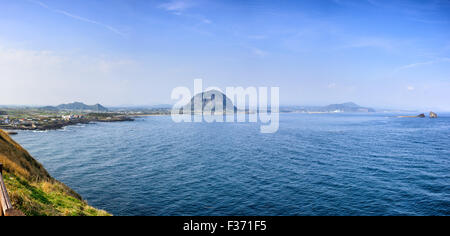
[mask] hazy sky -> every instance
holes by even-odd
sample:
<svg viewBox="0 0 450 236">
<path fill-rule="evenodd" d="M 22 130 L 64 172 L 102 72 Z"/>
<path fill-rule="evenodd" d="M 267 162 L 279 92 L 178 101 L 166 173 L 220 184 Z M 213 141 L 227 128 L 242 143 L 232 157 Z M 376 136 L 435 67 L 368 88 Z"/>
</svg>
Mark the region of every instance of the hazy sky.
<svg viewBox="0 0 450 236">
<path fill-rule="evenodd" d="M 450 1 L 405 1 L 359 0 L 287 1 L 177 0 L 171 1 L 105 0 L 0 0 L 0 104 L 52 105 L 76 101 L 81 101 L 89 104 L 100 103 L 107 105 L 142 105 L 170 103 L 171 90 L 178 86 L 192 87 L 194 78 L 202 78 L 205 86 L 279 86 L 281 104 L 314 105 L 352 101 L 365 106 L 392 108 L 450 110 Z"/>
</svg>

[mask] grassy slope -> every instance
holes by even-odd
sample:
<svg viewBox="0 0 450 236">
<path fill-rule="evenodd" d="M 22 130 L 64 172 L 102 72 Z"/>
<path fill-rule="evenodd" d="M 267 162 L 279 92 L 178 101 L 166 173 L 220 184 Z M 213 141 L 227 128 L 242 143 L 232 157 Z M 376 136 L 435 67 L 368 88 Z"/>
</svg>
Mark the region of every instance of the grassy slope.
<svg viewBox="0 0 450 236">
<path fill-rule="evenodd" d="M 14 207 L 22 211 L 25 215 L 32 216 L 38 215 L 57 216 L 102 216 L 109 215 L 107 212 L 99 210 L 89 206 L 76 192 L 51 177 L 41 164 L 36 161 L 31 155 L 12 139 L 4 131 L 0 130 L 0 161 L 4 166 L 3 177 Z"/>
</svg>

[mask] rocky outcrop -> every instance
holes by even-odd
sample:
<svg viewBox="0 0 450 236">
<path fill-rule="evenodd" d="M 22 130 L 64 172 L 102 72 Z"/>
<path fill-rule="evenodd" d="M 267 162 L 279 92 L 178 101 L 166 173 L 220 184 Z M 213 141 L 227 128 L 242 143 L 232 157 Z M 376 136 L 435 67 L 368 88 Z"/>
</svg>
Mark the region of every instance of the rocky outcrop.
<svg viewBox="0 0 450 236">
<path fill-rule="evenodd" d="M 425 118 L 426 117 L 425 114 L 421 113 L 423 114 L 420 114 L 416 116 L 399 116 L 399 118 Z"/>
<path fill-rule="evenodd" d="M 436 113 L 432 112 L 430 112 L 429 115 L 430 118 L 437 118 L 438 117 Z"/>
<path fill-rule="evenodd" d="M 416 117 L 421 118 L 425 118 L 425 114 L 421 113 L 423 114 L 421 114 Z"/>
</svg>

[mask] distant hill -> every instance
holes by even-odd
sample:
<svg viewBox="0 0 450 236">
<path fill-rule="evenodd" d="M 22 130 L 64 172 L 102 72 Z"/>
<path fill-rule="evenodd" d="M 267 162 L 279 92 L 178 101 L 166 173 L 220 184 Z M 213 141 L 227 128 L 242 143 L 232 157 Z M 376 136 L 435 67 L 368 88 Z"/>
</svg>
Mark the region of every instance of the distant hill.
<svg viewBox="0 0 450 236">
<path fill-rule="evenodd" d="M 211 111 L 215 112 L 224 113 L 229 113 L 229 114 L 233 113 L 238 110 L 233 104 L 231 100 L 224 94 L 217 90 L 211 90 L 195 95 L 187 105 L 180 109 L 180 113 L 188 114 L 197 113 L 202 113 L 205 107 L 212 107 Z M 221 103 L 223 107 L 223 111 L 217 111 L 215 106 L 216 102 L 216 99 L 220 99 L 220 96 L 222 99 Z"/>
<path fill-rule="evenodd" d="M 337 104 L 333 104 L 325 106 L 292 106 L 282 107 L 279 111 L 286 112 L 313 112 L 334 113 L 346 112 L 353 113 L 375 112 L 376 112 L 376 110 L 372 108 L 360 106 L 352 102 L 348 102 L 348 103 Z"/>
<path fill-rule="evenodd" d="M 88 111 L 103 112 L 107 112 L 108 110 L 107 108 L 99 104 L 91 105 L 87 105 L 83 103 L 79 102 L 73 102 L 75 103 L 63 104 L 59 105 L 55 107 L 51 106 L 42 107 L 41 109 L 43 110 L 47 110 L 52 111 L 59 110 Z"/>
<path fill-rule="evenodd" d="M 46 107 L 42 107 L 38 108 L 41 110 L 50 111 L 56 111 L 60 110 L 56 107 L 52 106 L 44 106 Z"/>
<path fill-rule="evenodd" d="M 352 102 L 347 102 L 349 103 L 337 104 L 333 104 L 323 107 L 323 110 L 329 112 L 337 111 L 342 112 L 374 112 L 376 111 L 372 108 L 362 107 Z"/>
<path fill-rule="evenodd" d="M 87 105 L 83 103 L 79 102 L 73 102 L 75 103 L 63 104 L 56 107 L 60 110 L 81 110 L 98 111 L 108 111 L 108 109 L 99 104 L 91 105 Z"/>
</svg>

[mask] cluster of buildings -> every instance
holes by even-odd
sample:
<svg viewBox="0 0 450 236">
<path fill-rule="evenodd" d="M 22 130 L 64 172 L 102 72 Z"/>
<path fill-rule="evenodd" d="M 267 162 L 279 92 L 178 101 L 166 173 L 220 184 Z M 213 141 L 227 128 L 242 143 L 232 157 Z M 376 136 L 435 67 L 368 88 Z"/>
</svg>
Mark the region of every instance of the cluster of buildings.
<svg viewBox="0 0 450 236">
<path fill-rule="evenodd" d="M 63 115 L 62 118 L 63 120 L 67 121 L 76 120 L 82 119 L 86 118 L 82 115 Z"/>
<path fill-rule="evenodd" d="M 49 117 L 45 116 L 38 116 L 30 118 L 13 118 L 7 115 L 0 115 L 0 128 L 6 128 L 31 129 L 35 129 L 44 126 L 59 124 L 63 122 L 72 121 L 78 121 L 86 117 L 82 115 L 66 115 Z"/>
<path fill-rule="evenodd" d="M 36 124 L 38 121 L 34 119 L 28 118 L 12 119 L 11 120 L 9 116 L 5 116 L 5 115 L 0 117 L 0 127 L 3 126 L 7 126 L 14 127 L 21 126 L 33 128 L 36 128 Z"/>
</svg>

